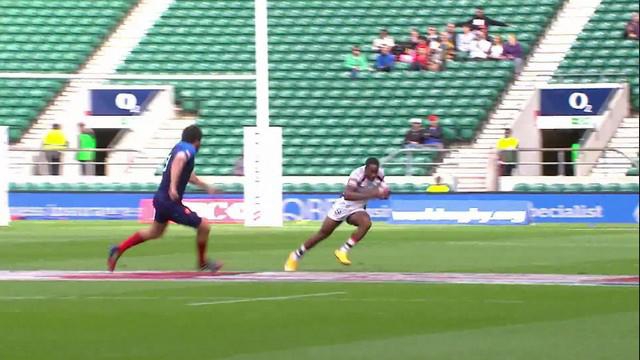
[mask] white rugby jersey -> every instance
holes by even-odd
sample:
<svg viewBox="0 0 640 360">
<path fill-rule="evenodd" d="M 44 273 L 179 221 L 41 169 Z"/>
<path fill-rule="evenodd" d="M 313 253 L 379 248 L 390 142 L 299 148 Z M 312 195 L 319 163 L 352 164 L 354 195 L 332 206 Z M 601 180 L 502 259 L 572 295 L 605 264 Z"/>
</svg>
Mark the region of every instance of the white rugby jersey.
<svg viewBox="0 0 640 360">
<path fill-rule="evenodd" d="M 384 173 L 383 169 L 379 166 L 378 172 L 374 180 L 370 180 L 365 177 L 365 166 L 362 166 L 352 171 L 350 175 L 348 180 L 347 185 L 355 186 L 359 192 L 373 188 L 376 188 L 380 186 L 380 184 L 384 182 Z M 342 199 L 345 203 L 346 206 L 353 207 L 362 207 L 366 206 L 367 202 L 366 200 L 354 201 L 345 200 L 343 193 Z"/>
</svg>

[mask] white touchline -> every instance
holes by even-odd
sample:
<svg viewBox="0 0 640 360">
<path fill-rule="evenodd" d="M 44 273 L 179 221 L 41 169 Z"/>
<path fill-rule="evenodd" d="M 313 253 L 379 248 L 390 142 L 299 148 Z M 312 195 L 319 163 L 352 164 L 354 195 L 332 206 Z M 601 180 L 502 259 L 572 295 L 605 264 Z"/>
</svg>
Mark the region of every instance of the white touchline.
<svg viewBox="0 0 640 360">
<path fill-rule="evenodd" d="M 248 302 L 271 301 L 275 301 L 297 299 L 311 297 L 316 297 L 338 295 L 343 295 L 347 292 L 327 292 L 325 293 L 318 293 L 295 295 L 287 296 L 269 297 L 247 298 L 232 300 L 226 300 L 210 302 L 202 302 L 188 303 L 187 306 L 194 306 L 213 305 L 222 304 L 241 303 Z"/>
<path fill-rule="evenodd" d="M 634 227 L 624 228 L 608 227 L 604 227 L 600 228 L 598 227 L 595 227 L 591 228 L 569 228 L 565 230 L 572 231 L 622 231 L 637 232 L 638 228 Z"/>
</svg>

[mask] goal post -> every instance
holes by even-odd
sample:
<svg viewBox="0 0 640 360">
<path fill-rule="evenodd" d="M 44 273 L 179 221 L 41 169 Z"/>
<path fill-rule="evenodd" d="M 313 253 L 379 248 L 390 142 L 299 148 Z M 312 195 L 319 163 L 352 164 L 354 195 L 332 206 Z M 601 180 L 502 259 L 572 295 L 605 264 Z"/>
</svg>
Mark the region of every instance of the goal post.
<svg viewBox="0 0 640 360">
<path fill-rule="evenodd" d="M 5 126 L 0 126 L 0 199 L 0 226 L 8 226 L 10 221 L 10 215 L 8 199 L 9 181 L 9 129 Z"/>
<path fill-rule="evenodd" d="M 256 75 L 256 127 L 244 127 L 244 202 L 245 206 L 244 221 L 245 226 L 281 227 L 283 223 L 282 172 L 282 128 L 276 127 L 270 127 L 269 108 L 269 81 L 267 0 L 255 0 L 255 53 Z"/>
</svg>

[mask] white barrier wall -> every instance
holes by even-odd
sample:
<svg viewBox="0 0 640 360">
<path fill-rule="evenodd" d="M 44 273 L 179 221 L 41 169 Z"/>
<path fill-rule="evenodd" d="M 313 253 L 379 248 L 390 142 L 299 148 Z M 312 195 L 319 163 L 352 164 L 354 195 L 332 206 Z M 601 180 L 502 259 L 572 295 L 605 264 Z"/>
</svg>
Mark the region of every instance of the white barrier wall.
<svg viewBox="0 0 640 360">
<path fill-rule="evenodd" d="M 9 155 L 8 151 L 9 141 L 9 128 L 4 126 L 0 126 L 0 226 L 8 226 L 10 220 L 10 216 L 8 200 L 9 180 Z"/>
<path fill-rule="evenodd" d="M 541 131 L 537 128 L 536 120 L 539 109 L 539 104 L 540 100 L 539 93 L 536 91 L 527 103 L 517 119 L 513 122 L 512 132 L 515 137 L 519 139 L 521 148 L 542 148 L 542 142 Z M 515 174 L 527 176 L 536 176 L 542 174 L 542 166 L 538 165 L 519 165 L 516 170 Z M 528 152 L 519 152 L 518 162 L 542 162 L 542 152 Z"/>
<path fill-rule="evenodd" d="M 609 107 L 604 114 L 604 120 L 599 127 L 595 129 L 582 145 L 585 148 L 602 148 L 606 147 L 620 125 L 624 118 L 629 116 L 629 89 L 628 84 L 623 84 L 620 89 L 609 103 Z M 579 162 L 596 162 L 603 153 L 600 151 L 591 151 L 589 152 L 582 152 L 579 157 Z M 576 168 L 576 175 L 581 176 L 589 175 L 594 165 L 578 165 Z"/>
</svg>

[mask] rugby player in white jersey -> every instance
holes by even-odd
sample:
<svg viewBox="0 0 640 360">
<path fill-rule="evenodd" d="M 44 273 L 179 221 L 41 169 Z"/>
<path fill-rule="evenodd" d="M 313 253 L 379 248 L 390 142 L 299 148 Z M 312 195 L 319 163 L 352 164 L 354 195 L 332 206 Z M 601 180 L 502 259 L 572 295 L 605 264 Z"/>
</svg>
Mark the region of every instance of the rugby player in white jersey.
<svg viewBox="0 0 640 360">
<path fill-rule="evenodd" d="M 368 200 L 377 198 L 386 199 L 389 195 L 389 189 L 384 180 L 384 173 L 380 166 L 379 161 L 375 158 L 368 158 L 364 165 L 356 169 L 351 173 L 341 198 L 336 201 L 327 215 L 319 231 L 311 237 L 296 250 L 290 253 L 284 267 L 284 271 L 296 271 L 299 263 L 304 254 L 320 242 L 330 236 L 343 221 L 357 227 L 342 247 L 334 251 L 334 255 L 342 265 L 351 265 L 348 255 L 349 251 L 360 241 L 364 238 L 371 226 L 371 220 L 369 214 L 365 211 Z"/>
</svg>

